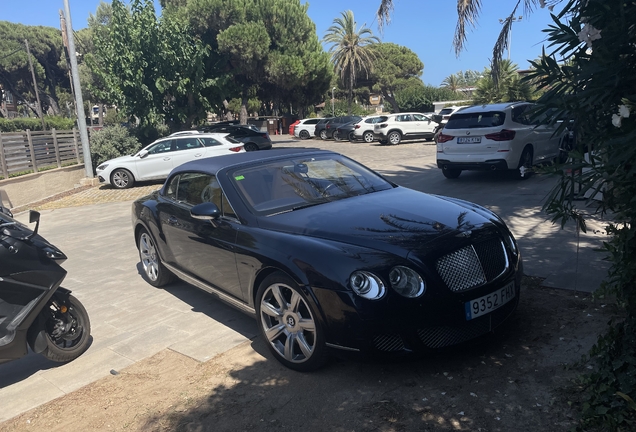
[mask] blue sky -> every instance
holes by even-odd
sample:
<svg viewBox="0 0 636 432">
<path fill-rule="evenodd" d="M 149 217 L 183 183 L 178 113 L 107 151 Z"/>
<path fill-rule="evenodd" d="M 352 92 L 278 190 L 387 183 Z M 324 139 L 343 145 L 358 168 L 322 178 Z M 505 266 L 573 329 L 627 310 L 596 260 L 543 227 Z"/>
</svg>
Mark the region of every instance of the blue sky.
<svg viewBox="0 0 636 432">
<path fill-rule="evenodd" d="M 380 35 L 375 15 L 380 0 L 309 0 L 308 14 L 316 24 L 318 36 L 322 38 L 334 19 L 344 10 L 352 9 L 359 25 L 365 23 L 385 42 L 391 42 L 406 46 L 415 52 L 425 65 L 422 79 L 425 83 L 438 86 L 446 76 L 461 70 L 481 70 L 489 64 L 493 47 L 501 29 L 499 19 L 508 17 L 517 0 L 483 0 L 480 18 L 477 27 L 469 32 L 466 48 L 457 59 L 452 46 L 457 17 L 455 0 L 394 0 L 395 6 L 391 22 Z M 521 21 L 513 24 L 511 58 L 521 69 L 528 67 L 527 59 L 536 59 L 540 54 L 546 36 L 541 30 L 552 22 L 547 9 L 537 9 L 531 14 L 523 17 Z M 0 0 L 0 19 L 28 25 L 41 25 L 59 28 L 59 10 L 63 8 L 63 0 Z M 76 30 L 86 27 L 89 14 L 95 12 L 100 0 L 69 0 L 73 25 Z M 517 15 L 521 15 L 524 10 L 519 10 Z M 159 11 L 158 1 L 155 2 Z"/>
</svg>

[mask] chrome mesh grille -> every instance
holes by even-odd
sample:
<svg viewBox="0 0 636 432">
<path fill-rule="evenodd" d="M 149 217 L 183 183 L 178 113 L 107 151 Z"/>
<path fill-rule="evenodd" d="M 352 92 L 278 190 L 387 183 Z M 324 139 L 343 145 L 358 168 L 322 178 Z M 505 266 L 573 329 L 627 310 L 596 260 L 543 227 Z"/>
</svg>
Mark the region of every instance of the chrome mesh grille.
<svg viewBox="0 0 636 432">
<path fill-rule="evenodd" d="M 436 263 L 437 271 L 449 288 L 453 291 L 462 291 L 483 284 L 487 282 L 485 275 L 473 246 L 470 245 L 465 247 L 440 258 Z"/>
<path fill-rule="evenodd" d="M 400 335 L 394 334 L 382 334 L 374 337 L 373 341 L 374 345 L 378 350 L 388 352 L 402 351 L 405 348 L 403 340 Z"/>
<path fill-rule="evenodd" d="M 495 279 L 501 275 L 508 268 L 508 262 L 504 246 L 500 239 L 495 238 L 475 244 L 467 246 L 442 257 L 436 263 L 436 267 L 440 276 L 451 290 L 456 292 L 465 290 L 482 285 Z"/>
</svg>

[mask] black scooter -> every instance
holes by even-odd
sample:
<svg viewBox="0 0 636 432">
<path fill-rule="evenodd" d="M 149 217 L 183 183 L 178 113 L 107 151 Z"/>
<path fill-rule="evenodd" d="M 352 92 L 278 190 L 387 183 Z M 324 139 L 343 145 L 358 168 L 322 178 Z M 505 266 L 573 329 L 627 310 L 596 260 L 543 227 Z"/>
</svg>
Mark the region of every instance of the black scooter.
<svg viewBox="0 0 636 432">
<path fill-rule="evenodd" d="M 28 353 L 27 343 L 35 353 L 41 354 L 52 361 L 67 362 L 74 360 L 87 350 L 91 342 L 89 317 L 83 305 L 66 289 L 60 286 L 67 272 L 60 266 L 67 258 L 61 251 L 37 234 L 41 214 L 34 211 L 30 212 L 30 223 L 36 224 L 32 232 L 27 226 L 16 221 L 9 210 L 0 205 L 0 364 L 22 357 Z"/>
</svg>

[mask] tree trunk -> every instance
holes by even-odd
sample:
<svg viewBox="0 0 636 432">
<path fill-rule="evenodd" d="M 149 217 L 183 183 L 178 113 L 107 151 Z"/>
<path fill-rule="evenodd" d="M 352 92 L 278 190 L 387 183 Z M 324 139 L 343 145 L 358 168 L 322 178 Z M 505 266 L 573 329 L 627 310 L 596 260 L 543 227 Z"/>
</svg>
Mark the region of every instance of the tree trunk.
<svg viewBox="0 0 636 432">
<path fill-rule="evenodd" d="M 397 102 L 394 97 L 392 92 L 390 92 L 386 89 L 382 89 L 381 91 L 385 100 L 386 100 L 390 103 L 393 110 L 393 113 L 399 113 L 400 109 Z"/>
<path fill-rule="evenodd" d="M 245 89 L 243 90 L 241 108 L 240 112 L 239 123 L 242 125 L 247 125 L 247 118 L 248 116 L 247 111 L 248 97 L 247 90 Z"/>
</svg>

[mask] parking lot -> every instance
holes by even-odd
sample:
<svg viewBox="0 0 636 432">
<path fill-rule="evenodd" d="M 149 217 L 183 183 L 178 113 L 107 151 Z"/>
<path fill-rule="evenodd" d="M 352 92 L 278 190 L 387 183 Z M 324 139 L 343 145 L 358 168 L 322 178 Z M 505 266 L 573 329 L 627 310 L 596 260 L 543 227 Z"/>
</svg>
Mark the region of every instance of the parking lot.
<svg viewBox="0 0 636 432">
<path fill-rule="evenodd" d="M 72 290 L 84 304 L 91 318 L 93 342 L 87 353 L 72 363 L 59 366 L 33 354 L 0 367 L 0 399 L 4 408 L 0 411 L 0 422 L 77 389 L 167 348 L 202 362 L 255 337 L 257 328 L 253 320 L 215 300 L 208 295 L 184 283 L 176 283 L 163 289 L 155 289 L 140 277 L 140 266 L 132 235 L 130 206 L 135 190 L 126 191 L 126 200 L 106 202 L 98 197 L 113 190 L 96 188 L 66 207 L 62 204 L 43 211 L 40 233 L 66 253 L 70 259 L 63 266 L 69 271 L 64 286 Z M 590 292 L 597 288 L 607 268 L 602 255 L 593 250 L 601 245 L 603 220 L 590 220 L 588 234 L 579 233 L 572 225 L 563 230 L 549 222 L 540 209 L 555 180 L 541 174 L 521 181 L 497 172 L 465 172 L 456 180 L 445 179 L 435 164 L 435 145 L 429 142 L 405 142 L 398 146 L 312 140 L 300 141 L 274 135 L 274 149 L 287 146 L 315 147 L 337 151 L 361 162 L 398 184 L 428 193 L 447 195 L 475 202 L 494 210 L 504 219 L 517 238 L 522 252 L 526 274 L 544 278 L 543 286 Z M 140 186 L 138 192 L 160 186 Z M 25 222 L 28 216 L 22 213 L 17 219 Z"/>
</svg>

